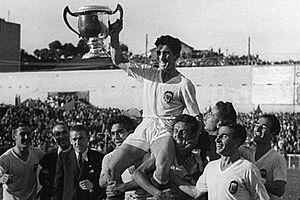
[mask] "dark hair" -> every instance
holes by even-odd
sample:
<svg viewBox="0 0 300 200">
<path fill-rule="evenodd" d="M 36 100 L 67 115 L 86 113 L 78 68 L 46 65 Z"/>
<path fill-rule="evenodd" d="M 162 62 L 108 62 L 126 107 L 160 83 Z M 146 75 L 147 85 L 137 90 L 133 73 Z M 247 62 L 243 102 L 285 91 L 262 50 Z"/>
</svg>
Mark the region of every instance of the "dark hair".
<svg viewBox="0 0 300 200">
<path fill-rule="evenodd" d="M 70 129 L 70 128 L 67 123 L 62 121 L 57 121 L 59 122 L 56 122 L 54 126 L 53 127 L 53 128 L 57 126 L 65 126 L 63 127 L 67 128 L 68 132 Z"/>
<path fill-rule="evenodd" d="M 70 132 L 75 131 L 75 132 L 84 131 L 85 132 L 87 137 L 89 137 L 89 131 L 85 126 L 81 124 L 77 124 L 77 125 L 72 126 L 70 130 Z"/>
<path fill-rule="evenodd" d="M 272 125 L 270 128 L 270 129 L 273 134 L 273 136 L 278 135 L 279 133 L 281 128 L 279 119 L 275 116 L 277 115 L 271 114 L 262 114 L 264 115 L 260 116 L 260 118 L 265 118 L 271 121 Z"/>
<path fill-rule="evenodd" d="M 245 142 L 247 135 L 246 128 L 245 130 L 244 126 L 240 125 L 241 124 L 234 123 L 230 121 L 221 121 L 221 123 L 219 125 L 219 130 L 220 128 L 220 127 L 224 126 L 228 127 L 233 130 L 233 137 L 234 141 L 236 139 L 240 139 L 241 141 L 240 145 L 241 145 Z"/>
<path fill-rule="evenodd" d="M 179 57 L 181 49 L 181 41 L 177 38 L 175 38 L 169 35 L 162 35 L 161 37 L 157 38 L 156 43 L 155 41 L 155 45 L 158 47 L 160 45 L 167 45 L 171 50 L 175 56 Z"/>
<path fill-rule="evenodd" d="M 226 102 L 220 101 L 216 103 L 216 106 L 219 111 L 221 119 L 219 120 L 222 121 L 230 121 L 235 123 L 237 119 L 237 115 L 235 110 L 231 102 Z"/>
<path fill-rule="evenodd" d="M 12 131 L 12 136 L 11 134 L 12 138 L 13 138 L 17 133 L 20 129 L 24 129 L 29 132 L 31 133 L 31 128 L 30 130 L 29 126 L 22 124 L 20 124 L 17 128 Z"/>
<path fill-rule="evenodd" d="M 174 121 L 174 125 L 179 122 L 183 122 L 188 123 L 192 126 L 191 127 L 192 134 L 195 134 L 199 128 L 199 124 L 198 120 L 194 117 L 186 114 L 184 114 L 176 116 L 175 120 Z"/>
<path fill-rule="evenodd" d="M 108 127 L 110 131 L 112 127 L 115 124 L 123 124 L 125 129 L 126 129 L 127 132 L 132 133 L 134 131 L 135 127 L 135 126 L 132 120 L 128 117 L 124 115 L 119 115 L 114 117 L 110 119 L 109 119 L 108 123 Z"/>
</svg>

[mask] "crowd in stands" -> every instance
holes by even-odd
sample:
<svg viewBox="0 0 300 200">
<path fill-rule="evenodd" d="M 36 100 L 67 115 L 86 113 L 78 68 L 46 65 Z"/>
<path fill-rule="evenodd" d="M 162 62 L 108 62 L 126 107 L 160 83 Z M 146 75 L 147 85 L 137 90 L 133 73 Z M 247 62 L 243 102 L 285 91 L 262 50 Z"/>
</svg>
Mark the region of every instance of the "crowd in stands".
<svg viewBox="0 0 300 200">
<path fill-rule="evenodd" d="M 220 50 L 216 52 L 212 49 L 210 50 L 197 51 L 187 54 L 183 54 L 178 58 L 176 63 L 177 67 L 202 67 L 223 66 L 246 65 L 260 65 L 283 64 L 295 64 L 290 61 L 284 62 L 278 62 L 274 63 L 266 61 L 260 59 L 258 55 L 252 55 L 248 56 L 244 55 L 240 56 L 236 55 L 224 55 Z M 132 61 L 141 63 L 145 63 L 155 65 L 156 59 L 151 57 L 152 56 L 146 57 L 143 55 L 132 55 L 127 57 Z"/>
<path fill-rule="evenodd" d="M 105 140 L 110 140 L 107 138 L 107 129 L 106 125 L 108 120 L 114 116 L 121 114 L 121 110 L 116 108 L 101 108 L 95 107 L 75 97 L 68 98 L 62 99 L 64 98 L 53 97 L 55 98 L 50 98 L 45 101 L 38 100 L 32 101 L 28 101 L 17 106 L 1 104 L 1 107 L 5 107 L 7 109 L 5 114 L 0 123 L 0 146 L 5 147 L 9 147 L 13 145 L 13 141 L 11 136 L 12 130 L 18 127 L 20 123 L 29 125 L 34 134 L 31 145 L 40 147 L 47 152 L 49 148 L 53 147 L 54 143 L 50 134 L 54 125 L 58 121 L 65 121 L 71 126 L 77 124 L 83 124 L 89 129 L 91 137 L 90 144 L 101 151 L 104 151 L 105 146 L 104 145 Z"/>
<path fill-rule="evenodd" d="M 124 111 L 117 108 L 102 108 L 96 107 L 76 97 L 49 97 L 46 101 L 36 100 L 28 100 L 23 103 L 16 106 L 12 105 L 0 104 L 0 108 L 5 108 L 5 113 L 0 122 L 0 146 L 4 148 L 12 147 L 13 141 L 11 136 L 12 130 L 16 128 L 21 122 L 29 125 L 34 134 L 32 142 L 33 146 L 38 146 L 48 152 L 55 143 L 53 140 L 50 133 L 54 124 L 58 121 L 65 121 L 71 126 L 77 124 L 82 124 L 86 126 L 90 132 L 90 145 L 94 148 L 99 150 L 104 153 L 110 152 L 114 147 L 110 139 L 107 124 L 108 120 L 117 115 L 123 114 Z M 300 125 L 300 113 L 275 113 L 281 122 L 281 131 L 280 133 L 273 142 L 273 148 L 279 151 L 283 154 L 300 153 Z M 252 132 L 255 122 L 263 112 L 261 111 L 254 111 L 249 113 L 238 113 L 238 121 L 246 127 L 248 134 L 247 143 L 252 146 Z"/>
</svg>

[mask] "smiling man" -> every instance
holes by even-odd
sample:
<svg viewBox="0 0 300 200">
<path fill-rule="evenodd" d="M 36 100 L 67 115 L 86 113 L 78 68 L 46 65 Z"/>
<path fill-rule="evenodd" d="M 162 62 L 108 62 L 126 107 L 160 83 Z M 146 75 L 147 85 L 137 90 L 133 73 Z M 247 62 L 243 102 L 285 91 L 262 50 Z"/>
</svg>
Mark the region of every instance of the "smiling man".
<svg viewBox="0 0 300 200">
<path fill-rule="evenodd" d="M 175 149 L 172 137 L 172 127 L 175 116 L 182 114 L 185 108 L 190 115 L 197 117 L 201 125 L 199 129 L 203 128 L 202 114 L 200 112 L 196 99 L 196 91 L 193 83 L 179 72 L 177 70 L 175 65 L 176 61 L 179 57 L 181 49 L 181 43 L 179 39 L 166 35 L 157 38 L 155 44 L 157 48 L 157 54 L 159 66 L 158 68 L 143 65 L 136 63 L 132 63 L 125 59 L 122 54 L 119 41 L 119 34 L 122 29 L 123 24 L 122 20 L 118 20 L 110 26 L 111 46 L 111 57 L 114 64 L 125 71 L 130 76 L 139 81 L 143 86 L 143 120 L 138 126 L 133 134 L 129 135 L 122 145 L 116 151 L 107 172 L 107 179 L 111 181 L 120 181 L 120 176 L 124 170 L 134 163 L 150 150 L 156 158 L 156 169 L 153 175 L 151 181 L 158 186 L 163 187 L 168 183 L 169 177 L 170 167 L 174 160 L 175 156 Z"/>
<path fill-rule="evenodd" d="M 210 147 L 210 151 L 208 152 L 208 156 L 210 161 L 215 160 L 220 158 L 220 155 L 216 153 L 216 149 L 215 140 L 217 136 L 218 124 L 222 121 L 227 121 L 236 122 L 237 115 L 233 105 L 231 102 L 228 102 L 218 101 L 212 108 L 210 112 L 205 115 L 204 120 L 205 125 L 204 129 L 209 133 L 209 136 L 211 140 Z"/>
<path fill-rule="evenodd" d="M 199 177 L 202 173 L 205 165 L 202 160 L 201 153 L 192 151 L 196 148 L 201 148 L 197 146 L 200 134 L 197 131 L 199 127 L 199 124 L 196 118 L 189 115 L 184 114 L 176 117 L 174 122 L 173 139 L 175 144 L 176 150 L 176 154 L 175 161 L 171 167 L 171 173 L 172 179 L 176 183 L 167 185 L 172 189 L 176 189 L 177 180 L 183 180 L 191 185 L 195 185 Z M 158 199 L 169 198 L 175 198 L 171 195 L 176 195 L 180 199 L 184 199 L 184 195 L 177 190 L 171 190 L 162 188 L 158 188 L 153 185 L 147 176 L 155 171 L 155 158 L 153 153 L 150 158 L 143 163 L 134 173 L 134 180 L 143 188 L 149 193 Z"/>
<path fill-rule="evenodd" d="M 119 115 L 109 120 L 108 125 L 110 129 L 112 140 L 116 147 L 116 149 L 120 147 L 121 145 L 130 134 L 134 131 L 135 127 L 133 121 L 128 117 L 123 115 Z M 129 169 L 127 169 L 123 172 L 122 177 L 122 182 L 125 182 L 123 183 L 118 183 L 118 185 L 114 184 L 110 184 L 108 188 L 107 194 L 109 197 L 112 196 L 118 196 L 122 195 L 127 191 L 136 189 L 138 187 L 136 183 L 132 181 L 131 174 Z M 109 166 L 111 158 L 112 158 L 115 152 L 115 150 L 105 155 L 102 162 L 102 170 L 100 174 L 100 176 L 99 183 L 101 187 L 107 187 L 109 183 L 107 180 L 105 175 L 106 169 Z M 133 168 L 134 170 L 134 166 L 132 166 Z"/>
<path fill-rule="evenodd" d="M 37 171 L 39 163 L 43 160 L 44 153 L 41 149 L 31 146 L 32 133 L 29 127 L 22 125 L 13 131 L 12 136 L 15 142 L 15 146 L 10 149 L 3 154 L 0 158 L 0 171 L 1 183 L 3 183 L 3 199 L 28 200 L 33 200 L 37 199 Z"/>
<path fill-rule="evenodd" d="M 255 200 L 259 199 L 264 200 L 268 200 L 269 198 L 258 169 L 254 164 L 240 156 L 238 149 L 244 142 L 246 138 L 246 131 L 244 127 L 238 124 L 230 122 L 231 123 L 224 122 L 220 123 L 216 140 L 216 152 L 222 157 L 219 159 L 208 163 L 203 173 L 198 180 L 196 186 L 192 186 L 185 184 L 181 184 L 179 188 L 193 198 L 198 198 L 207 192 L 208 192 L 208 200 Z"/>
<path fill-rule="evenodd" d="M 284 194 L 287 181 L 287 164 L 285 159 L 280 153 L 275 151 L 271 146 L 271 142 L 275 136 L 279 134 L 280 130 L 280 123 L 277 117 L 273 114 L 266 114 L 261 116 L 255 125 L 254 132 L 254 142 L 256 143 L 256 147 L 249 147 L 244 145 L 239 148 L 241 155 L 252 162 L 256 164 L 260 171 L 262 177 L 264 178 L 265 186 L 272 200 L 278 200 Z"/>
</svg>

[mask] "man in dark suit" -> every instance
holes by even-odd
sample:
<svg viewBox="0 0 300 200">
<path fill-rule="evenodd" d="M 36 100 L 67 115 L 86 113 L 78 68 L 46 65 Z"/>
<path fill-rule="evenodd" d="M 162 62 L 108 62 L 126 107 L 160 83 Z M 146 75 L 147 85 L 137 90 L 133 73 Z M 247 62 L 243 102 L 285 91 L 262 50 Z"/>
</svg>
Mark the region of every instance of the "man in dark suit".
<svg viewBox="0 0 300 200">
<path fill-rule="evenodd" d="M 82 125 L 74 125 L 70 130 L 70 141 L 73 147 L 73 148 L 68 151 L 60 153 L 58 157 L 56 169 L 56 173 L 55 177 L 54 186 L 56 192 L 53 199 L 58 200 L 91 200 L 102 199 L 102 195 L 106 196 L 105 195 L 105 189 L 100 187 L 98 182 L 100 175 L 101 167 L 101 163 L 103 158 L 103 154 L 88 148 L 89 137 L 89 133 L 87 129 Z"/>
<path fill-rule="evenodd" d="M 59 148 L 46 154 L 41 164 L 42 168 L 39 174 L 39 180 L 42 187 L 38 194 L 39 200 L 50 200 L 53 189 L 54 177 L 55 179 L 56 166 L 57 158 L 59 153 L 62 152 L 69 150 L 71 147 L 69 137 L 69 128 L 67 124 L 63 122 L 59 122 L 53 127 L 52 134 L 53 138 L 57 144 Z"/>
</svg>

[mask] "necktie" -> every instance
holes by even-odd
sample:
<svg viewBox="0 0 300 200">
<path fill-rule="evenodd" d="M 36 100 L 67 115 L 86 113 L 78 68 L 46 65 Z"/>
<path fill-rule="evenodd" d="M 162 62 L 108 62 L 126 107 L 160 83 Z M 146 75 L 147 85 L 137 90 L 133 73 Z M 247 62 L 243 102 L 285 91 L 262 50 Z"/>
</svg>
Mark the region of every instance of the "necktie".
<svg viewBox="0 0 300 200">
<path fill-rule="evenodd" d="M 80 169 L 81 168 L 83 163 L 83 158 L 82 153 L 79 153 L 78 160 L 78 164 Z"/>
</svg>

